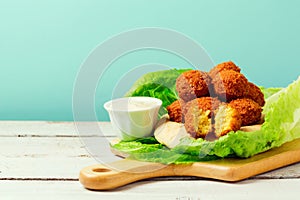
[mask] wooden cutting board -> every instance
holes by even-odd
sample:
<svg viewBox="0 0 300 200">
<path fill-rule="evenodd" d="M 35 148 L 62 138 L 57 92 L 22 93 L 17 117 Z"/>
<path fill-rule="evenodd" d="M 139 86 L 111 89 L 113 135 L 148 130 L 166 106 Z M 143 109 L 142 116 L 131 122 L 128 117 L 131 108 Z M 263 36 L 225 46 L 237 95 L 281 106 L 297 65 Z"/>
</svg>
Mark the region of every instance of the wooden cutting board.
<svg viewBox="0 0 300 200">
<path fill-rule="evenodd" d="M 193 164 L 169 165 L 165 165 L 158 163 L 143 162 L 126 159 L 104 165 L 99 164 L 87 167 L 81 170 L 79 180 L 86 188 L 96 190 L 107 190 L 116 188 L 139 180 L 156 177 L 171 176 L 193 176 L 209 178 L 226 181 L 233 182 L 242 180 L 252 176 L 295 163 L 300 161 L 300 138 L 291 142 L 286 143 L 278 148 L 274 148 L 266 152 L 259 154 L 247 159 L 240 159 L 234 158 L 192 163 Z"/>
</svg>

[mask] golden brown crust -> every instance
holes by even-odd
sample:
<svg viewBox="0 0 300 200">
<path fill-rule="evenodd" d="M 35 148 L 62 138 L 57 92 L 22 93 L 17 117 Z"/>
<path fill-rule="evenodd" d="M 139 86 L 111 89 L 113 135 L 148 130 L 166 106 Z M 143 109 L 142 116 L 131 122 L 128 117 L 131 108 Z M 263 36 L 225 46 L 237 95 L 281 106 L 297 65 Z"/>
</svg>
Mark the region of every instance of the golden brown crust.
<svg viewBox="0 0 300 200">
<path fill-rule="evenodd" d="M 257 103 L 251 99 L 245 98 L 241 98 L 243 99 L 237 99 L 230 102 L 229 105 L 234 108 L 240 113 L 242 121 L 242 126 L 251 125 L 256 123 L 261 120 L 261 116 L 262 108 L 260 107 L 258 103 Z"/>
<path fill-rule="evenodd" d="M 246 77 L 242 74 L 234 71 L 232 70 L 224 70 L 217 74 L 215 78 L 211 80 L 213 81 L 212 82 L 214 89 L 215 94 L 223 101 L 229 102 L 231 100 L 243 97 L 248 93 L 248 81 Z"/>
<path fill-rule="evenodd" d="M 197 107 L 198 109 L 202 109 L 204 111 L 210 110 L 211 112 L 209 116 L 210 117 L 220 104 L 221 103 L 217 98 L 211 97 L 202 97 L 195 99 L 188 102 L 187 102 L 183 108 L 183 112 L 184 114 L 193 107 Z"/>
<path fill-rule="evenodd" d="M 213 131 L 212 122 L 213 113 L 218 107 L 221 103 L 217 98 L 209 97 L 201 97 L 187 102 L 183 109 L 184 116 L 185 122 L 185 127 L 187 131 L 192 137 L 199 138 L 199 137 L 204 138 Z"/>
<path fill-rule="evenodd" d="M 231 61 L 226 61 L 228 62 L 224 62 L 217 65 L 209 71 L 209 75 L 212 79 L 213 78 L 219 73 L 222 71 L 227 70 L 232 70 L 238 72 L 239 72 L 242 70 Z"/>
<path fill-rule="evenodd" d="M 184 118 L 182 113 L 182 109 L 184 104 L 184 101 L 180 99 L 173 102 L 173 103 L 168 106 L 167 107 L 168 114 L 170 119 L 170 121 L 174 121 L 179 123 L 184 122 Z"/>
<path fill-rule="evenodd" d="M 264 96 L 260 89 L 254 84 L 248 81 L 246 77 L 240 73 L 241 69 L 232 62 L 228 61 L 217 65 L 208 73 L 197 70 L 191 70 L 183 73 L 176 79 L 176 88 L 180 99 L 174 102 L 170 105 L 167 108 L 171 121 L 179 122 L 183 122 L 187 131 L 191 136 L 196 138 L 215 139 L 227 134 L 231 131 L 238 131 L 242 125 L 245 126 L 257 123 L 261 120 L 261 114 L 262 110 L 261 106 L 265 104 Z"/>
<path fill-rule="evenodd" d="M 246 96 L 244 97 L 246 97 L 253 100 L 258 103 L 261 107 L 263 107 L 265 103 L 264 96 L 262 92 L 259 87 L 254 84 L 255 83 L 248 82 L 249 91 L 248 92 Z"/>
<path fill-rule="evenodd" d="M 176 82 L 176 87 L 179 97 L 185 101 L 189 101 L 198 97 L 207 96 L 209 95 L 209 89 L 208 89 L 210 82 L 210 78 L 206 72 L 204 72 L 197 70 L 191 70 L 181 74 L 177 79 Z"/>
</svg>

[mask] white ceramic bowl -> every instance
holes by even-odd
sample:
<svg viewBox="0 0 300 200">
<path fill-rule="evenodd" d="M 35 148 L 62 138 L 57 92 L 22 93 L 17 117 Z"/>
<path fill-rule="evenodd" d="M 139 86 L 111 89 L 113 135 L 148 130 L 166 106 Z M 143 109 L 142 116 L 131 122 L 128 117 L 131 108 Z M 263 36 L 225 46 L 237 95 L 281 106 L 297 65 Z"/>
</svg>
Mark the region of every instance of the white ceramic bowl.
<svg viewBox="0 0 300 200">
<path fill-rule="evenodd" d="M 150 97 L 126 97 L 112 100 L 105 103 L 104 108 L 108 111 L 109 115 L 112 125 L 120 131 L 118 134 L 119 138 L 126 140 L 131 140 L 144 137 L 150 136 L 153 132 L 158 119 L 158 112 L 163 102 L 159 99 Z"/>
</svg>

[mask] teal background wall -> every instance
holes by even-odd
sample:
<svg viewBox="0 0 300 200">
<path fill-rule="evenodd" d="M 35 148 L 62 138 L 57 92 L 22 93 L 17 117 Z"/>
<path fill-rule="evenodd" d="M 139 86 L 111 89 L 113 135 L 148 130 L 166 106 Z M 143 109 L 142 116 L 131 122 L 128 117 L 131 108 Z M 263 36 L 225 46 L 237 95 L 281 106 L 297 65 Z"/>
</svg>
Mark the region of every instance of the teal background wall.
<svg viewBox="0 0 300 200">
<path fill-rule="evenodd" d="M 226 0 L 222 1 L 214 0 L 201 1 L 193 0 L 176 1 L 170 0 L 104 0 L 63 0 L 0 0 L 0 120 L 73 120 L 72 99 L 73 85 L 80 67 L 91 51 L 108 38 L 121 32 L 141 27 L 161 27 L 176 30 L 192 38 L 203 46 L 211 56 L 215 63 L 232 60 L 241 66 L 243 72 L 249 79 L 259 85 L 270 87 L 284 87 L 297 78 L 299 74 L 300 48 L 300 1 L 295 0 L 285 1 L 259 0 Z M 96 94 L 96 110 L 99 120 L 108 120 L 107 115 L 102 108 L 102 103 L 112 97 L 111 91 L 116 87 L 117 79 L 133 68 L 144 63 L 164 63 L 169 66 L 184 67 L 189 66 L 186 62 L 175 56 L 164 52 L 157 52 L 148 50 L 123 57 L 113 64 L 109 78 L 103 78 L 102 83 L 105 87 L 98 87 Z"/>
</svg>

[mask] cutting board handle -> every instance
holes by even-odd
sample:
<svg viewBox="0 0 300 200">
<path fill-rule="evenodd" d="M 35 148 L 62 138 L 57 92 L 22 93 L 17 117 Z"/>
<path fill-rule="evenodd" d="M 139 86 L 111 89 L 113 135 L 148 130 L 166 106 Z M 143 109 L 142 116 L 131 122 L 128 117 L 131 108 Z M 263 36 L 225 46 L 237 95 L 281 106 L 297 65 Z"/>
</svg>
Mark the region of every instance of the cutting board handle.
<svg viewBox="0 0 300 200">
<path fill-rule="evenodd" d="M 226 181 L 234 182 L 265 172 L 279 168 L 300 161 L 300 139 L 298 139 L 287 143 L 278 148 L 274 148 L 264 153 L 258 154 L 247 159 L 237 159 L 231 158 L 215 160 L 216 161 L 201 162 L 197 162 L 189 164 L 182 164 L 174 165 L 176 164 L 165 165 L 158 163 L 144 162 L 126 159 L 104 165 L 98 164 L 81 169 L 79 180 L 86 188 L 96 190 L 107 190 L 116 188 L 139 180 L 156 177 L 169 176 L 193 176 L 216 179 Z"/>
<path fill-rule="evenodd" d="M 80 172 L 79 180 L 86 188 L 94 190 L 107 190 L 116 188 L 136 181 L 145 179 L 150 178 L 164 176 L 174 176 L 174 172 L 171 165 L 165 165 L 157 163 L 152 163 L 136 161 L 132 160 L 125 159 L 105 165 L 101 164 L 94 165 L 87 167 L 83 168 Z"/>
</svg>

